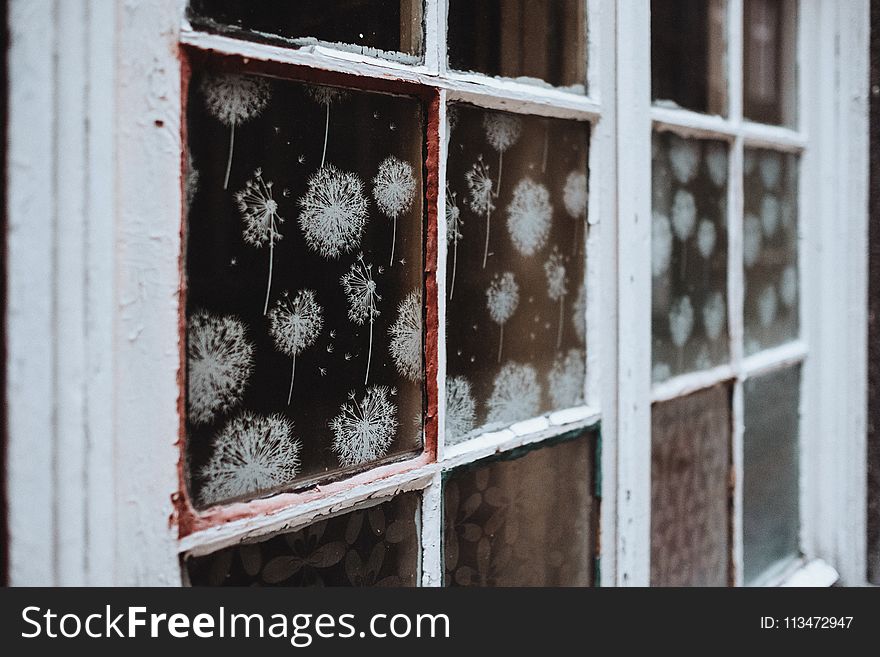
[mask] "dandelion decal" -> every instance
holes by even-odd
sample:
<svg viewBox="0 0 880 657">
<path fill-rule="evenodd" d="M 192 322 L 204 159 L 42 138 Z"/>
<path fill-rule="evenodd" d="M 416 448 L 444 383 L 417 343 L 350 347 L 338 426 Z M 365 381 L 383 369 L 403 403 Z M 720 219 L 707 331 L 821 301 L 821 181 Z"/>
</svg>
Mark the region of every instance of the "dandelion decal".
<svg viewBox="0 0 880 657">
<path fill-rule="evenodd" d="M 476 407 L 470 382 L 464 376 L 457 376 L 446 379 L 446 410 L 445 433 L 446 443 L 451 445 L 460 442 L 469 433 L 473 430 L 476 418 L 475 411 Z"/>
<path fill-rule="evenodd" d="M 779 153 L 768 151 L 764 151 L 761 155 L 758 164 L 759 173 L 763 184 L 766 189 L 775 189 L 779 184 L 781 178 L 782 168 L 782 158 Z"/>
<path fill-rule="evenodd" d="M 692 194 L 685 190 L 678 190 L 674 195 L 672 211 L 672 223 L 674 232 L 677 238 L 683 242 L 687 241 L 691 235 L 694 229 L 696 221 L 696 206 L 694 198 Z"/>
<path fill-rule="evenodd" d="M 557 357 L 548 375 L 548 386 L 553 408 L 560 409 L 572 407 L 583 403 L 583 391 L 585 383 L 585 364 L 584 353 L 577 349 L 569 349 L 564 356 Z"/>
<path fill-rule="evenodd" d="M 203 504 L 208 505 L 265 491 L 284 485 L 293 480 L 299 470 L 301 443 L 293 435 L 293 423 L 278 413 L 266 416 L 245 412 L 227 423 L 214 440 L 213 452 L 209 460 L 199 473 L 202 484 L 199 497 Z"/>
<path fill-rule="evenodd" d="M 779 223 L 780 212 L 780 208 L 778 200 L 776 196 L 768 193 L 762 200 L 761 209 L 761 221 L 765 237 L 771 238 L 776 234 Z"/>
<path fill-rule="evenodd" d="M 377 175 L 373 178 L 373 196 L 381 212 L 394 221 L 390 266 L 393 265 L 396 240 L 397 218 L 411 208 L 415 197 L 416 183 L 412 165 L 393 156 L 388 156 L 380 165 Z"/>
<path fill-rule="evenodd" d="M 230 137 L 228 158 L 223 188 L 227 190 L 233 157 L 236 126 L 255 118 L 265 109 L 271 97 L 271 87 L 268 81 L 259 77 L 228 73 L 221 73 L 207 76 L 203 81 L 201 87 L 207 110 L 219 121 L 230 128 Z"/>
<path fill-rule="evenodd" d="M 487 422 L 509 424 L 519 420 L 536 416 L 540 411 L 541 390 L 535 369 L 530 365 L 526 365 L 514 362 L 509 362 L 502 367 L 494 380 L 493 391 L 487 403 L 488 413 Z"/>
<path fill-rule="evenodd" d="M 777 294 L 774 285 L 768 285 L 761 292 L 758 299 L 758 313 L 760 325 L 765 328 L 769 327 L 773 323 L 776 318 L 777 310 Z"/>
<path fill-rule="evenodd" d="M 453 264 L 449 298 L 452 299 L 454 292 L 457 263 L 457 251 L 458 243 L 463 237 L 461 230 L 463 223 L 461 219 L 461 211 L 457 204 L 457 194 L 451 190 L 447 182 L 446 199 L 446 212 L 447 242 L 453 242 Z"/>
<path fill-rule="evenodd" d="M 337 258 L 340 254 L 352 252 L 358 248 L 367 219 L 368 203 L 363 191 L 363 183 L 356 174 L 341 171 L 331 164 L 318 170 L 310 177 L 306 194 L 298 201 L 301 212 L 298 221 L 308 246 L 326 259 Z"/>
<path fill-rule="evenodd" d="M 575 231 L 573 251 L 573 255 L 576 255 L 580 247 L 579 230 L 582 220 L 586 216 L 588 199 L 587 178 L 583 172 L 575 171 L 571 171 L 567 177 L 563 192 L 563 199 L 565 208 L 570 217 L 575 220 Z"/>
<path fill-rule="evenodd" d="M 245 325 L 234 316 L 215 316 L 203 311 L 198 311 L 188 318 L 187 347 L 187 411 L 190 424 L 199 425 L 211 423 L 219 414 L 227 412 L 239 404 L 253 369 L 253 345 L 247 338 Z"/>
<path fill-rule="evenodd" d="M 390 391 L 386 386 L 373 386 L 368 388 L 359 403 L 353 391 L 349 395 L 349 401 L 341 406 L 340 413 L 331 420 L 329 425 L 334 435 L 332 449 L 342 466 L 355 466 L 381 458 L 386 454 L 395 437 L 398 424 L 395 404 L 389 399 Z"/>
<path fill-rule="evenodd" d="M 511 240 L 516 249 L 524 256 L 531 256 L 545 246 L 549 234 L 552 215 L 552 207 L 549 201 L 549 193 L 546 186 L 527 177 L 520 181 L 514 189 L 513 197 L 507 208 L 507 225 Z"/>
<path fill-rule="evenodd" d="M 483 118 L 483 128 L 485 129 L 487 141 L 499 155 L 499 167 L 497 184 L 495 193 L 496 197 L 500 193 L 501 178 L 503 163 L 503 154 L 518 141 L 522 130 L 522 120 L 515 115 L 503 113 L 487 113 Z"/>
<path fill-rule="evenodd" d="M 308 87 L 308 93 L 314 101 L 325 107 L 326 112 L 324 141 L 320 168 L 324 169 L 329 132 L 330 107 L 333 103 L 346 97 L 347 93 L 342 89 L 328 86 L 318 85 Z"/>
<path fill-rule="evenodd" d="M 708 259 L 713 253 L 716 241 L 716 230 L 714 222 L 709 219 L 703 219 L 700 223 L 697 232 L 697 243 L 700 254 L 704 259 Z"/>
<path fill-rule="evenodd" d="M 369 321 L 369 346 L 365 380 L 365 386 L 368 381 L 372 350 L 373 325 L 380 312 L 377 307 L 377 303 L 381 298 L 377 291 L 377 285 L 372 276 L 372 265 L 364 262 L 363 255 L 359 254 L 357 260 L 340 280 L 349 304 L 348 318 L 355 324 L 361 326 Z"/>
<path fill-rule="evenodd" d="M 572 309 L 572 321 L 576 335 L 580 344 L 584 344 L 586 335 L 586 287 L 581 283 Z"/>
<path fill-rule="evenodd" d="M 482 266 L 485 270 L 487 260 L 490 230 L 490 216 L 495 207 L 493 198 L 492 181 L 489 175 L 489 167 L 484 164 L 481 155 L 465 176 L 469 192 L 469 204 L 473 212 L 480 216 L 485 216 L 486 222 L 484 255 Z"/>
<path fill-rule="evenodd" d="M 683 349 L 690 338 L 693 329 L 694 315 L 693 307 L 689 296 L 684 296 L 673 301 L 669 314 L 669 328 L 673 344 L 678 350 L 679 366 L 678 370 L 683 370 Z"/>
<path fill-rule="evenodd" d="M 510 272 L 506 272 L 502 275 L 496 275 L 486 292 L 488 309 L 493 322 L 499 325 L 500 329 L 499 346 L 497 359 L 500 363 L 502 352 L 504 328 L 505 323 L 511 318 L 519 303 L 519 287 L 515 280 L 514 275 Z"/>
<path fill-rule="evenodd" d="M 673 243 L 673 237 L 670 219 L 665 215 L 655 211 L 652 215 L 652 276 L 657 277 L 663 275 L 668 271 L 671 259 Z"/>
<path fill-rule="evenodd" d="M 274 342 L 276 349 L 292 358 L 291 379 L 287 404 L 290 405 L 293 391 L 297 355 L 314 344 L 323 327 L 323 310 L 316 300 L 314 290 L 305 289 L 297 292 L 291 300 L 286 290 L 269 315 L 269 333 Z"/>
<path fill-rule="evenodd" d="M 199 171 L 196 167 L 191 153 L 188 148 L 186 151 L 186 160 L 184 172 L 184 190 L 185 206 L 187 213 L 198 190 L 199 180 L 200 175 Z"/>
<path fill-rule="evenodd" d="M 421 302 L 420 293 L 416 290 L 408 294 L 398 307 L 398 318 L 388 330 L 390 338 L 389 350 L 399 373 L 411 381 L 419 381 L 422 377 L 422 323 Z"/>
<path fill-rule="evenodd" d="M 724 145 L 718 142 L 713 141 L 706 144 L 706 153 L 705 160 L 710 179 L 716 187 L 721 187 L 725 184 L 727 177 L 728 154 Z"/>
<path fill-rule="evenodd" d="M 706 335 L 710 341 L 714 342 L 718 340 L 723 330 L 726 317 L 726 311 L 724 299 L 721 293 L 714 291 L 705 303 L 702 309 L 702 316 L 703 324 Z"/>
<path fill-rule="evenodd" d="M 561 345 L 563 329 L 564 305 L 564 300 L 567 293 L 567 285 L 566 270 L 563 258 L 555 246 L 549 258 L 544 265 L 544 270 L 547 282 L 548 294 L 550 299 L 559 303 L 559 316 L 556 348 L 559 349 Z"/>
<path fill-rule="evenodd" d="M 700 159 L 700 145 L 698 141 L 684 139 L 673 134 L 670 142 L 669 159 L 675 179 L 682 185 L 689 183 L 697 173 Z"/>
<path fill-rule="evenodd" d="M 783 304 L 787 308 L 792 308 L 797 300 L 797 296 L 798 284 L 796 268 L 788 264 L 782 272 L 780 286 L 780 298 Z"/>
<path fill-rule="evenodd" d="M 749 214 L 745 217 L 744 224 L 744 237 L 743 244 L 744 262 L 746 267 L 752 267 L 757 261 L 760 255 L 763 240 L 761 220 L 757 216 Z"/>
<path fill-rule="evenodd" d="M 283 238 L 278 228 L 285 220 L 278 215 L 278 205 L 273 196 L 273 183 L 264 181 L 262 177 L 262 171 L 259 167 L 254 173 L 253 179 L 247 181 L 245 188 L 235 193 L 235 199 L 244 221 L 243 240 L 258 249 L 268 244 L 269 248 L 269 258 L 268 279 L 263 314 L 267 313 L 271 288 L 274 257 L 274 245 Z"/>
</svg>

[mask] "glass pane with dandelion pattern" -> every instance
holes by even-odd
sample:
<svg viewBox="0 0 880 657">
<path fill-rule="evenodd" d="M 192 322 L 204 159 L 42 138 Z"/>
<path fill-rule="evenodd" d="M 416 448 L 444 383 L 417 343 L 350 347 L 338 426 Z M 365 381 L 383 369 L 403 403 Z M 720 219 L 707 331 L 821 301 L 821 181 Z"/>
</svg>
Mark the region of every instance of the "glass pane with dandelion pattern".
<svg viewBox="0 0 880 657">
<path fill-rule="evenodd" d="M 419 544 L 417 526 L 420 503 L 419 494 L 407 492 L 379 505 L 323 520 L 297 531 L 276 535 L 260 542 L 244 543 L 203 556 L 188 559 L 186 565 L 190 583 L 195 586 L 268 586 L 281 587 L 346 586 L 363 587 L 376 586 L 409 587 L 418 585 Z"/>
<path fill-rule="evenodd" d="M 190 492 L 199 506 L 250 498 L 328 478 L 418 451 L 422 445 L 423 351 L 422 311 L 423 193 L 423 109 L 417 99 L 294 82 L 206 68 L 193 73 L 188 104 L 186 182 L 187 222 L 187 452 Z"/>
<path fill-rule="evenodd" d="M 446 443 L 457 443 L 475 433 L 584 403 L 586 295 L 585 290 L 588 136 L 587 124 L 479 109 L 465 104 L 452 104 L 449 109 L 451 128 L 447 172 L 447 326 Z"/>
<path fill-rule="evenodd" d="M 720 365 L 729 361 L 727 271 L 727 232 L 726 225 L 728 148 L 724 142 L 702 139 L 688 139 L 666 132 L 653 134 L 652 143 L 652 339 L 653 381 L 660 382 L 672 376 Z"/>
</svg>

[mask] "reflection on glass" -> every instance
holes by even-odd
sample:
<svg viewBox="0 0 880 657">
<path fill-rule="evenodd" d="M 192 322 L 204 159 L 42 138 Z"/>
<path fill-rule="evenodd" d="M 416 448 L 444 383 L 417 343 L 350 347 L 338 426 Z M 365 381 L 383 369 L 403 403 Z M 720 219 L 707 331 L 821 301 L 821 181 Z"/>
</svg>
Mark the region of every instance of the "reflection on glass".
<svg viewBox="0 0 880 657">
<path fill-rule="evenodd" d="M 294 482 L 332 476 L 421 448 L 422 368 L 423 119 L 420 103 L 411 98 L 303 84 L 247 75 L 205 70 L 194 74 L 188 103 L 187 226 L 187 441 L 190 487 L 197 505 L 206 505 L 273 492 Z"/>
<path fill-rule="evenodd" d="M 284 2 L 256 2 L 252 0 L 190 0 L 188 16 L 194 26 L 248 39 L 275 42 L 286 45 L 328 45 L 349 51 L 414 63 L 421 59 L 423 26 L 422 0 L 336 0 L 330 3 L 323 0 L 299 0 Z"/>
<path fill-rule="evenodd" d="M 652 99 L 658 104 L 670 104 L 703 113 L 725 115 L 727 110 L 725 63 L 726 57 L 726 0 L 651 0 Z"/>
<path fill-rule="evenodd" d="M 727 246 L 726 211 L 728 148 L 724 142 L 683 138 L 671 133 L 655 133 L 653 137 L 652 296 L 653 381 L 658 382 L 675 375 L 720 365 L 728 361 L 729 347 L 727 304 Z"/>
<path fill-rule="evenodd" d="M 593 569 L 598 528 L 598 500 L 594 497 L 595 436 L 589 433 L 584 436 L 551 446 L 532 450 L 521 456 L 461 468 L 452 472 L 444 483 L 445 547 L 445 586 L 590 586 L 593 582 Z"/>
<path fill-rule="evenodd" d="M 268 586 L 291 587 L 328 586 L 418 586 L 419 543 L 417 525 L 419 509 L 419 495 L 411 493 L 400 495 L 387 503 L 324 520 L 295 532 L 278 535 L 261 542 L 236 545 L 202 557 L 187 559 L 187 569 L 191 584 L 195 586 Z"/>
<path fill-rule="evenodd" d="M 512 78 L 530 78 L 561 87 L 570 87 L 583 94 L 586 82 L 586 3 L 582 0 L 450 0 L 448 14 L 448 34 L 449 66 L 454 69 Z"/>
<path fill-rule="evenodd" d="M 751 583 L 776 563 L 797 555 L 799 548 L 799 469 L 798 452 L 800 368 L 796 367 L 745 380 L 744 387 L 743 487 L 743 563 L 745 584 Z"/>
<path fill-rule="evenodd" d="M 797 217 L 798 161 L 796 156 L 763 149 L 746 149 L 744 159 L 744 205 L 745 209 L 743 241 L 745 276 L 744 320 L 746 354 L 750 354 L 796 339 L 799 332 L 799 317 L 798 222 Z"/>
<path fill-rule="evenodd" d="M 726 385 L 719 385 L 686 397 L 655 404 L 652 411 L 651 528 L 651 586 L 727 586 L 729 575 L 731 493 L 729 487 L 731 448 L 730 388 Z"/>
<path fill-rule="evenodd" d="M 447 272 L 447 443 L 457 442 L 477 428 L 489 425 L 497 428 L 553 410 L 582 404 L 585 379 L 585 230 L 586 226 L 588 130 L 586 124 L 484 110 L 461 104 L 450 106 L 453 127 L 449 143 L 447 206 L 448 267 Z"/>
<path fill-rule="evenodd" d="M 796 52 L 797 0 L 743 0 L 743 40 L 743 112 L 745 117 L 763 123 L 794 125 L 796 121 Z"/>
</svg>

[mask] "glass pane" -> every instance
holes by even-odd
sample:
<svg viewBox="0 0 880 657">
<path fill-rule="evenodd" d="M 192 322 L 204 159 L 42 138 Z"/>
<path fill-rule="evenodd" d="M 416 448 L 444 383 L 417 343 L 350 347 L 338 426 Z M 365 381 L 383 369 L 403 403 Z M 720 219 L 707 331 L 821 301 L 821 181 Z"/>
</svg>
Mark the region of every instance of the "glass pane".
<svg viewBox="0 0 880 657">
<path fill-rule="evenodd" d="M 295 532 L 275 536 L 262 542 L 237 545 L 206 556 L 188 559 L 187 567 L 191 584 L 195 586 L 270 586 L 293 587 L 322 586 L 418 586 L 419 542 L 417 528 L 420 497 L 412 493 L 398 496 L 386 503 L 325 520 Z"/>
<path fill-rule="evenodd" d="M 652 99 L 658 104 L 676 106 L 703 113 L 723 115 L 727 113 L 726 42 L 726 18 L 727 8 L 725 0 L 651 0 Z"/>
<path fill-rule="evenodd" d="M 423 27 L 422 0 L 302 0 L 283 2 L 255 2 L 251 0 L 190 0 L 188 16 L 192 24 L 202 30 L 209 30 L 240 37 L 284 45 L 308 46 L 329 45 L 338 49 L 410 63 L 418 63 L 422 58 L 422 41 Z"/>
<path fill-rule="evenodd" d="M 585 375 L 585 238 L 587 195 L 588 126 L 581 123 L 489 111 L 458 103 L 449 109 L 454 122 L 449 145 L 447 205 L 448 266 L 447 271 L 447 442 L 457 442 L 477 426 L 500 427 L 553 410 L 582 404 Z"/>
<path fill-rule="evenodd" d="M 796 125 L 796 60 L 797 0 L 743 0 L 743 37 L 744 41 L 743 58 L 743 111 L 745 117 L 762 123 Z"/>
<path fill-rule="evenodd" d="M 730 528 L 731 491 L 729 486 L 731 449 L 730 387 L 726 385 L 720 385 L 685 397 L 654 405 L 652 410 L 651 535 L 651 586 L 726 586 L 729 582 Z"/>
<path fill-rule="evenodd" d="M 584 93 L 586 84 L 586 1 L 580 0 L 449 0 L 448 19 L 448 54 L 450 67 L 457 70 L 470 71 L 511 78 L 524 78 L 529 82 L 539 80 L 554 86 L 569 87 L 574 91 Z"/>
<path fill-rule="evenodd" d="M 418 450 L 421 444 L 422 386 L 423 117 L 420 102 L 406 97 L 346 90 L 215 71 L 201 71 L 192 80 L 188 114 L 190 196 L 186 259 L 188 339 L 187 440 L 191 490 L 197 503 L 204 505 L 271 492 L 297 481 L 302 485 Z"/>
<path fill-rule="evenodd" d="M 594 495 L 595 436 L 588 434 L 583 437 L 530 451 L 524 455 L 461 468 L 452 472 L 444 483 L 445 547 L 445 585 L 450 586 L 590 586 L 593 582 L 595 550 L 598 537 L 598 501 Z"/>
<path fill-rule="evenodd" d="M 745 583 L 750 583 L 772 566 L 780 561 L 797 555 L 799 551 L 799 466 L 798 453 L 800 369 L 795 367 L 745 380 L 744 387 L 743 489 L 743 562 Z"/>
<path fill-rule="evenodd" d="M 798 183 L 798 161 L 796 156 L 763 149 L 746 149 L 744 163 L 744 206 L 745 210 L 743 246 L 745 271 L 744 312 L 745 350 L 748 355 L 796 339 L 799 333 L 799 296 L 797 195 Z"/>
<path fill-rule="evenodd" d="M 652 307 L 653 381 L 660 382 L 671 376 L 724 364 L 729 360 L 729 343 L 727 305 L 727 222 L 728 146 L 720 141 L 685 139 L 669 132 L 653 134 Z"/>
</svg>

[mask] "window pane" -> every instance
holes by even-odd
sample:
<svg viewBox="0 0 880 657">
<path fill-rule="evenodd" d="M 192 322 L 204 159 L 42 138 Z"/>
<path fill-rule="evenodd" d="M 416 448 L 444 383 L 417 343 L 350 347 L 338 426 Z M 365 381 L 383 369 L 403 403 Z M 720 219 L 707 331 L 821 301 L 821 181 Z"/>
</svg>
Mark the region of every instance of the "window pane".
<svg viewBox="0 0 880 657">
<path fill-rule="evenodd" d="M 685 397 L 654 405 L 652 410 L 651 535 L 651 586 L 725 586 L 729 583 L 730 515 L 731 496 L 729 486 L 731 443 L 730 388 L 723 384 Z"/>
<path fill-rule="evenodd" d="M 651 0 L 651 13 L 652 98 L 659 104 L 677 106 L 703 113 L 725 115 L 727 110 L 725 63 L 726 57 L 726 16 L 727 8 L 725 0 Z"/>
<path fill-rule="evenodd" d="M 420 497 L 416 494 L 404 494 L 380 505 L 328 519 L 295 532 L 275 536 L 265 541 L 234 546 L 209 555 L 188 560 L 187 565 L 190 581 L 194 586 L 280 586 L 289 587 L 324 586 L 418 586 L 419 545 L 417 531 Z"/>
<path fill-rule="evenodd" d="M 466 467 L 453 471 L 444 484 L 445 546 L 445 585 L 451 586 L 592 586 L 598 527 L 599 504 L 594 491 L 595 435 L 588 434 L 583 437 L 530 451 L 524 455 Z"/>
<path fill-rule="evenodd" d="M 780 561 L 797 555 L 799 550 L 799 469 L 798 452 L 800 368 L 794 367 L 758 377 L 747 379 L 744 384 L 743 493 L 743 550 L 744 582 L 750 583 L 772 566 Z"/>
<path fill-rule="evenodd" d="M 729 342 L 727 308 L 727 232 L 726 228 L 728 147 L 725 142 L 682 138 L 669 132 L 653 134 L 652 301 L 653 380 L 659 382 L 676 375 L 727 363 L 729 356 Z"/>
<path fill-rule="evenodd" d="M 743 37 L 744 41 L 743 58 L 743 108 L 744 116 L 755 121 L 774 124 L 794 125 L 796 121 L 796 54 L 797 0 L 743 0 Z"/>
<path fill-rule="evenodd" d="M 797 196 L 798 180 L 798 162 L 796 156 L 763 149 L 746 149 L 744 164 L 744 203 L 745 211 L 743 245 L 745 272 L 744 322 L 745 336 L 745 350 L 748 355 L 796 339 L 799 332 L 799 296 Z"/>
<path fill-rule="evenodd" d="M 496 76 L 537 79 L 555 86 L 570 87 L 579 92 L 584 93 L 586 81 L 586 20 L 584 0 L 449 0 L 448 21 L 448 50 L 450 67 L 457 70 L 478 72 Z"/>
<path fill-rule="evenodd" d="M 447 207 L 447 442 L 456 442 L 476 427 L 489 426 L 497 428 L 553 410 L 582 404 L 585 375 L 585 228 L 586 224 L 588 127 L 581 123 L 489 111 L 458 103 L 449 109 L 454 122 L 449 145 Z"/>
<path fill-rule="evenodd" d="M 189 170 L 187 178 L 189 202 L 186 264 L 187 286 L 187 440 L 191 490 L 197 503 L 205 505 L 267 493 L 297 482 L 303 485 L 418 450 L 421 444 L 422 384 L 423 116 L 416 99 L 204 70 L 193 78 L 188 106 Z"/>
<path fill-rule="evenodd" d="M 407 63 L 416 63 L 422 59 L 422 37 L 423 29 L 422 0 L 303 0 L 283 2 L 255 2 L 251 0 L 189 0 L 189 19 L 195 27 L 255 40 L 300 46 L 328 45 L 348 51 L 397 60 Z"/>
</svg>

